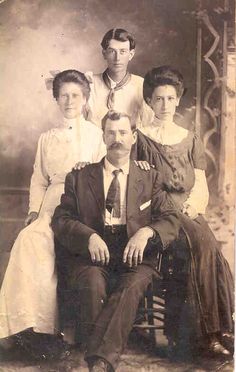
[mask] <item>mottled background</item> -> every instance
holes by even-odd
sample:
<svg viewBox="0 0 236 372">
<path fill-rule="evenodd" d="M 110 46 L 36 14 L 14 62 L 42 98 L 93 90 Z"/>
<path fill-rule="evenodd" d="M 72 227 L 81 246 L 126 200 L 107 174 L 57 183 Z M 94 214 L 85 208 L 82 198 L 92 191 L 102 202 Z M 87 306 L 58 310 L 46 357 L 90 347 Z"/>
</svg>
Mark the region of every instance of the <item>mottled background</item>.
<svg viewBox="0 0 236 372">
<path fill-rule="evenodd" d="M 189 15 L 194 8 L 195 1 L 189 0 L 101 0 L 46 0 L 5 0 L 0 6 L 1 55 L 0 59 L 1 81 L 0 101 L 1 149 L 1 174 L 0 185 L 7 186 L 28 186 L 38 137 L 41 132 L 57 124 L 57 108 L 50 91 L 46 89 L 45 79 L 51 77 L 50 71 L 72 68 L 84 71 L 101 72 L 105 66 L 101 53 L 100 42 L 105 32 L 109 29 L 115 27 L 122 27 L 133 33 L 137 41 L 136 55 L 131 64 L 132 72 L 143 76 L 150 67 L 168 63 L 172 64 L 182 71 L 185 77 L 188 92 L 182 105 L 193 105 L 195 91 L 196 41 L 196 30 L 194 18 Z"/>
</svg>

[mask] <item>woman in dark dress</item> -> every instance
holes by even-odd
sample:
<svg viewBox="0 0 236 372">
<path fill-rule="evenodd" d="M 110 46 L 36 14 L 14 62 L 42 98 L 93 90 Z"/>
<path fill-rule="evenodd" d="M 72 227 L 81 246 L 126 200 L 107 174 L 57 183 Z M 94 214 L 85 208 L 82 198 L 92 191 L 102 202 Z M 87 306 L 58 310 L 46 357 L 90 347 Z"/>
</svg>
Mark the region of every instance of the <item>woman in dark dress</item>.
<svg viewBox="0 0 236 372">
<path fill-rule="evenodd" d="M 230 355 L 227 346 L 233 339 L 233 278 L 228 263 L 220 251 L 219 245 L 203 216 L 208 202 L 208 192 L 205 174 L 206 164 L 203 145 L 200 139 L 196 134 L 181 127 L 174 123 L 173 119 L 177 107 L 184 90 L 182 74 L 168 66 L 162 66 L 153 69 L 146 74 L 143 87 L 144 99 L 154 111 L 155 117 L 152 123 L 138 130 L 138 138 L 133 156 L 138 160 L 145 160 L 156 167 L 163 175 L 164 188 L 168 192 L 179 211 L 183 230 L 189 243 L 190 255 L 190 278 L 188 288 L 192 289 L 196 313 L 200 316 L 202 334 L 207 335 L 209 350 L 215 354 L 224 355 Z"/>
</svg>

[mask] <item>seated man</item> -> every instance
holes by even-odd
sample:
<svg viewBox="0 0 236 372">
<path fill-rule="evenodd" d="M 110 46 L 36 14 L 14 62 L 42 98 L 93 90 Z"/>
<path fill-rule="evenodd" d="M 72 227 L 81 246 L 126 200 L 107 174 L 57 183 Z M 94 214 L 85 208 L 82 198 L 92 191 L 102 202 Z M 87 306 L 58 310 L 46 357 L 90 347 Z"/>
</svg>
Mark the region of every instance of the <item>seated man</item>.
<svg viewBox="0 0 236 372">
<path fill-rule="evenodd" d="M 139 303 L 153 277 L 159 278 L 156 268 L 157 264 L 156 259 L 158 250 L 166 246 L 178 236 L 179 226 L 177 215 L 173 209 L 171 202 L 166 200 L 166 194 L 161 188 L 161 182 L 158 172 L 152 168 L 148 173 L 136 166 L 134 162 L 130 160 L 130 150 L 136 139 L 136 134 L 129 117 L 125 114 L 109 110 L 102 122 L 103 136 L 107 149 L 107 156 L 99 163 L 91 164 L 80 170 L 75 170 L 67 175 L 65 186 L 65 192 L 62 196 L 60 205 L 56 208 L 52 221 L 52 227 L 59 245 L 58 250 L 62 250 L 64 270 L 64 278 L 67 284 L 67 288 L 73 290 L 75 294 L 75 303 L 77 307 L 79 336 L 86 347 L 85 357 L 91 371 L 115 371 L 121 354 L 125 346 L 134 321 Z"/>
</svg>

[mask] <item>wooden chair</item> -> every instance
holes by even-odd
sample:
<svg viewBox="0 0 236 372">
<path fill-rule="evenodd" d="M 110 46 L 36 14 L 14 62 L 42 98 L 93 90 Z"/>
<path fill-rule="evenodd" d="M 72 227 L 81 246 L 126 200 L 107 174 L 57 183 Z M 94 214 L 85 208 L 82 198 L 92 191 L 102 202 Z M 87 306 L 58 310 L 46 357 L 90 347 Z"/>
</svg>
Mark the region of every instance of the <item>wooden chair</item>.
<svg viewBox="0 0 236 372">
<path fill-rule="evenodd" d="M 150 341 L 152 345 L 156 345 L 156 331 L 159 330 L 164 331 L 165 309 L 165 294 L 166 290 L 163 286 L 163 282 L 160 287 L 160 282 L 157 283 L 154 279 L 153 282 L 148 286 L 147 290 L 138 310 L 137 319 L 133 327 L 134 329 L 144 331 L 148 334 Z M 158 253 L 158 271 L 161 272 L 162 257 L 162 253 Z"/>
<path fill-rule="evenodd" d="M 158 270 L 161 274 L 163 279 L 161 287 L 154 278 L 153 282 L 148 288 L 139 310 L 137 318 L 138 320 L 134 325 L 134 329 L 140 329 L 148 334 L 151 342 L 154 346 L 158 346 L 158 336 L 157 332 L 161 331 L 167 338 L 169 346 L 174 345 L 178 342 L 181 324 L 181 314 L 187 302 L 187 287 L 189 272 L 190 255 L 186 239 L 185 234 L 181 231 L 179 239 L 170 245 L 167 250 L 158 253 Z M 144 320 L 141 323 L 140 319 Z"/>
</svg>

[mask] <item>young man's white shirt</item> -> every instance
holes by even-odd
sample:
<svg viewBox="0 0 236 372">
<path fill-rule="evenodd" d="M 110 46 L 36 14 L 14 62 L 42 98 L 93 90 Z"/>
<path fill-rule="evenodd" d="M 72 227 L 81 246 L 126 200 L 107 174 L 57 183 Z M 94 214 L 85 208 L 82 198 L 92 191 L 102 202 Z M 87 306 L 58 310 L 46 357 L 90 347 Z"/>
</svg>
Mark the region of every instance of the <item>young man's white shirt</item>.
<svg viewBox="0 0 236 372">
<path fill-rule="evenodd" d="M 114 92 L 114 103 L 112 109 L 119 112 L 124 112 L 133 118 L 137 127 L 149 125 L 153 119 L 153 112 L 143 99 L 143 78 L 137 75 L 131 74 L 131 80 L 120 89 Z M 86 75 L 91 83 L 90 85 L 91 91 L 88 103 L 90 111 L 89 120 L 99 127 L 101 127 L 101 121 L 107 112 L 108 110 L 107 102 L 109 91 L 109 89 L 104 82 L 102 74 L 94 74 L 87 71 Z M 116 83 L 108 76 L 111 83 L 111 88 L 115 88 Z"/>
</svg>

